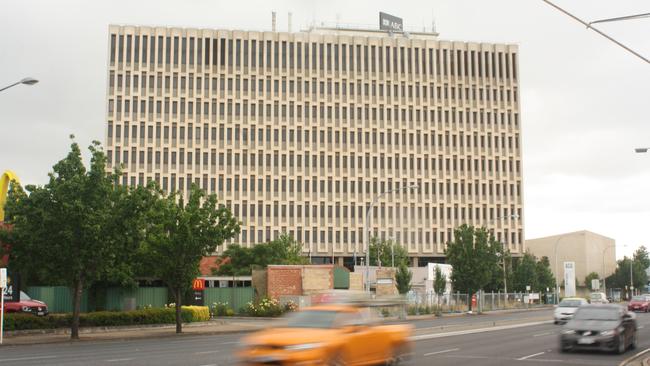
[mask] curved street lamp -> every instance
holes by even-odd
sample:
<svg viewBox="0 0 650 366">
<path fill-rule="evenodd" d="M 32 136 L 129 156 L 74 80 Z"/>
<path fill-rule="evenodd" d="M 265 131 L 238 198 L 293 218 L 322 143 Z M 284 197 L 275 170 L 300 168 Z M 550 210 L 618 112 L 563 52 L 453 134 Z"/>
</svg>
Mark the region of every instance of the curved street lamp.
<svg viewBox="0 0 650 366">
<path fill-rule="evenodd" d="M 26 77 L 17 82 L 16 82 L 5 87 L 0 89 L 0 92 L 10 88 L 17 85 L 21 84 L 28 85 L 30 86 L 35 84 L 38 83 L 38 80 L 30 77 Z"/>
<path fill-rule="evenodd" d="M 369 265 L 370 247 L 369 249 L 368 236 L 370 215 L 375 204 L 384 196 L 388 194 L 404 190 L 413 189 L 419 188 L 419 185 L 415 184 L 385 191 L 374 197 L 366 212 L 366 215 L 364 223 L 363 241 L 366 248 L 366 272 L 365 270 L 366 278 L 366 291 L 370 292 Z M 354 256 L 355 258 L 355 265 L 356 263 L 356 246 L 355 248 Z"/>
</svg>

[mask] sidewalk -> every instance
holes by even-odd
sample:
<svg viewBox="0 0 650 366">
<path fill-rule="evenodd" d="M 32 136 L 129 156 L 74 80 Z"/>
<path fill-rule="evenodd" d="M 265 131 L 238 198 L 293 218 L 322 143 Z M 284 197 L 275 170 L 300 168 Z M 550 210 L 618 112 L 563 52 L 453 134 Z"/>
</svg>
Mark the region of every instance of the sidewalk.
<svg viewBox="0 0 650 366">
<path fill-rule="evenodd" d="M 231 317 L 204 322 L 183 324 L 183 333 L 175 334 L 175 324 L 140 326 L 92 327 L 80 328 L 80 341 L 126 340 L 131 339 L 190 336 L 246 333 L 255 331 L 282 323 L 282 319 L 274 318 L 256 318 Z M 3 346 L 70 342 L 70 328 L 62 329 L 32 330 L 5 332 Z M 528 312 L 549 309 L 549 307 L 541 308 L 519 309 L 485 312 L 484 315 L 505 313 Z M 440 318 L 432 314 L 424 315 L 409 316 L 404 320 L 413 321 Z M 482 317 L 478 314 L 454 313 L 441 315 L 444 317 L 475 316 Z M 387 318 L 387 320 L 399 320 L 396 319 Z"/>
</svg>

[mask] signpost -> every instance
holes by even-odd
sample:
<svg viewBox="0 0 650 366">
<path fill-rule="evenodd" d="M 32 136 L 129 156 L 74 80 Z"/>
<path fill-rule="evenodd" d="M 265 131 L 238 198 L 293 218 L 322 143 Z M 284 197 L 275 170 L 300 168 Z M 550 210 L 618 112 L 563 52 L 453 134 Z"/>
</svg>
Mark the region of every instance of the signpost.
<svg viewBox="0 0 650 366">
<path fill-rule="evenodd" d="M 576 297 L 575 278 L 575 262 L 564 262 L 564 271 L 565 293 L 565 297 Z"/>
<path fill-rule="evenodd" d="M 203 279 L 197 278 L 193 280 L 192 290 L 193 288 L 193 305 L 202 306 L 204 305 L 204 296 L 203 296 L 205 288 L 205 280 Z"/>
<path fill-rule="evenodd" d="M 5 290 L 7 287 L 7 268 L 0 268 L 0 294 L 3 296 L 0 296 L 0 346 L 3 342 L 4 318 L 4 304 Z"/>
</svg>

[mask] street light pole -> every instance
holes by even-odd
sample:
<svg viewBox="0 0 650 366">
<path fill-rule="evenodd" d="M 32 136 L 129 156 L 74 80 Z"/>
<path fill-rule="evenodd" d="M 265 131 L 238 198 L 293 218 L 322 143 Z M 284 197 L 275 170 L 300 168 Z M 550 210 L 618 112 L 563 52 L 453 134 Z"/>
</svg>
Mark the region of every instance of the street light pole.
<svg viewBox="0 0 650 366">
<path fill-rule="evenodd" d="M 507 299 L 507 281 L 506 270 L 505 255 L 505 251 L 502 255 L 503 278 L 504 284 L 504 292 Z M 511 218 L 515 219 L 519 218 L 519 214 L 511 214 L 513 215 L 504 216 L 495 218 L 489 221 L 491 226 L 495 221 L 507 218 Z"/>
<path fill-rule="evenodd" d="M 369 227 L 370 215 L 374 206 L 378 201 L 379 199 L 388 194 L 403 190 L 420 188 L 418 184 L 414 185 L 406 186 L 400 188 L 392 189 L 381 193 L 375 197 L 367 209 L 364 224 L 363 239 L 366 250 L 366 272 L 365 270 L 366 278 L 366 291 L 370 293 L 369 265 L 370 263 L 370 250 L 368 241 L 369 237 Z"/>
<path fill-rule="evenodd" d="M 561 240 L 564 236 L 562 235 L 556 240 L 554 252 L 555 268 L 556 275 L 555 276 L 555 281 L 556 293 L 555 297 L 556 303 L 557 305 L 559 303 L 559 299 L 560 291 L 558 281 L 559 271 L 557 265 L 558 260 L 557 251 L 558 245 Z M 565 286 L 566 288 L 566 283 Z"/>
<path fill-rule="evenodd" d="M 28 85 L 33 85 L 39 82 L 35 79 L 30 77 L 26 77 L 17 82 L 14 83 L 0 89 L 0 92 L 10 88 L 17 85 L 21 84 Z"/>
<path fill-rule="evenodd" d="M 603 251 L 602 260 L 603 281 L 603 290 L 605 294 L 606 295 L 607 295 L 606 288 L 606 278 L 605 259 L 605 252 L 610 248 L 615 248 L 615 245 L 609 245 L 611 246 L 606 246 Z"/>
</svg>

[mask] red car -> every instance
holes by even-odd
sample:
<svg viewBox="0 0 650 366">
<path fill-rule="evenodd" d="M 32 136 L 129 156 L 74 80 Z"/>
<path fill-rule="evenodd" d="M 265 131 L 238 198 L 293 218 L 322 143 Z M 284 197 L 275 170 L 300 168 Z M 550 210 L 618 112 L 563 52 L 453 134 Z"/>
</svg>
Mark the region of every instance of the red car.
<svg viewBox="0 0 650 366">
<path fill-rule="evenodd" d="M 649 312 L 650 310 L 650 295 L 637 295 L 639 296 L 634 296 L 628 305 L 628 311 L 636 311 Z"/>
<path fill-rule="evenodd" d="M 7 313 L 27 313 L 39 316 L 45 316 L 49 313 L 48 309 L 47 304 L 39 300 L 35 300 L 30 298 L 27 294 L 21 291 L 20 294 L 20 301 L 16 302 L 4 302 L 4 311 Z"/>
</svg>

